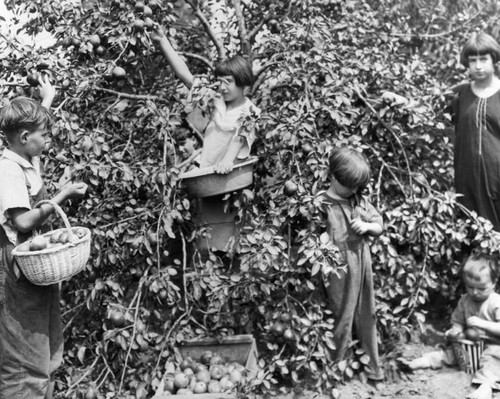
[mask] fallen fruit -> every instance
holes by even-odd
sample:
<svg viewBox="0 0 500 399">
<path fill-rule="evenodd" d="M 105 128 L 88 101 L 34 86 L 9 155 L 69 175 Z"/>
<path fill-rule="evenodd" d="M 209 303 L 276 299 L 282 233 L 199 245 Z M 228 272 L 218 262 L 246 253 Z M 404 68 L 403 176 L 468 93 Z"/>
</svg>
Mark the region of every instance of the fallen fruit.
<svg viewBox="0 0 500 399">
<path fill-rule="evenodd" d="M 143 12 L 144 16 L 152 16 L 153 14 L 153 12 L 151 8 L 147 6 L 146 5 L 143 9 Z"/>
</svg>

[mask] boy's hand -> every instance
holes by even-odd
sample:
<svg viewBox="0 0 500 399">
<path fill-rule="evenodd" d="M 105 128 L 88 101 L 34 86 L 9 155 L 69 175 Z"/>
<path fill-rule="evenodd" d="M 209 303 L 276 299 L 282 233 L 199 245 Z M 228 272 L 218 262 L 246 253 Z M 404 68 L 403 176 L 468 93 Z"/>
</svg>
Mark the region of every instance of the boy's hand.
<svg viewBox="0 0 500 399">
<path fill-rule="evenodd" d="M 66 199 L 73 199 L 82 198 L 85 194 L 87 190 L 88 186 L 86 183 L 81 182 L 79 183 L 72 183 L 68 184 L 64 187 L 62 191 Z"/>
<path fill-rule="evenodd" d="M 233 169 L 234 168 L 234 164 L 231 162 L 221 162 L 217 164 L 216 164 L 214 168 L 215 173 L 222 174 L 226 174 L 230 173 Z"/>
<path fill-rule="evenodd" d="M 469 327 L 473 327 L 481 329 L 485 328 L 484 327 L 484 322 L 485 320 L 480 318 L 476 316 L 470 316 L 466 321 L 467 326 Z"/>
<path fill-rule="evenodd" d="M 460 338 L 460 334 L 464 333 L 463 332 L 459 327 L 455 326 L 454 326 L 445 332 L 445 336 L 452 339 L 456 339 Z"/>
<path fill-rule="evenodd" d="M 167 37 L 166 36 L 162 27 L 162 26 L 156 23 L 155 23 L 153 27 L 153 31 L 151 36 L 153 40 L 159 42 L 163 39 Z"/>
<path fill-rule="evenodd" d="M 39 83 L 39 89 L 40 95 L 42 99 L 42 105 L 47 108 L 49 108 L 56 94 L 56 89 L 51 83 L 48 76 L 41 73 L 38 79 Z"/>
<path fill-rule="evenodd" d="M 365 222 L 360 219 L 353 219 L 351 222 L 351 227 L 356 234 L 361 235 L 365 234 L 369 231 L 370 227 L 370 223 Z"/>
</svg>

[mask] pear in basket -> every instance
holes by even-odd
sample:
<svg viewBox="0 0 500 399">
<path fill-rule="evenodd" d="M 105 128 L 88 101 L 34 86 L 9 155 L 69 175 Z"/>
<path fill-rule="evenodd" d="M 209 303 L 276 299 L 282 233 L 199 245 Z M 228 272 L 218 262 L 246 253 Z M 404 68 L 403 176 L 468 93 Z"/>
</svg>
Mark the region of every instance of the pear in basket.
<svg viewBox="0 0 500 399">
<path fill-rule="evenodd" d="M 31 240 L 29 249 L 31 250 L 29 251 L 36 251 L 46 249 L 49 245 L 49 241 L 46 237 L 39 235 L 40 236 L 36 236 Z"/>
</svg>

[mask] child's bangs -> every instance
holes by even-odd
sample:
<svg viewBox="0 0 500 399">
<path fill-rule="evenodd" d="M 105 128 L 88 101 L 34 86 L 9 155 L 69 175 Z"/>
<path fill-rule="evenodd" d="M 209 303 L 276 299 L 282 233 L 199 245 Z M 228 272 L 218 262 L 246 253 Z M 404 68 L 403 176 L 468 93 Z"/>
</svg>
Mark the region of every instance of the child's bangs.
<svg viewBox="0 0 500 399">
<path fill-rule="evenodd" d="M 226 59 L 218 63 L 214 71 L 214 75 L 217 77 L 228 76 L 233 76 L 235 80 L 237 86 L 241 87 L 246 86 L 250 86 L 253 82 L 253 74 L 252 70 L 251 65 L 247 60 L 240 56 L 235 56 L 228 59 Z"/>
<path fill-rule="evenodd" d="M 462 50 L 461 54 L 460 61 L 464 66 L 468 67 L 468 58 L 471 56 L 482 56 L 490 54 L 494 63 L 500 60 L 500 46 L 494 38 L 484 33 L 479 33 L 474 35 L 467 41 Z"/>
</svg>

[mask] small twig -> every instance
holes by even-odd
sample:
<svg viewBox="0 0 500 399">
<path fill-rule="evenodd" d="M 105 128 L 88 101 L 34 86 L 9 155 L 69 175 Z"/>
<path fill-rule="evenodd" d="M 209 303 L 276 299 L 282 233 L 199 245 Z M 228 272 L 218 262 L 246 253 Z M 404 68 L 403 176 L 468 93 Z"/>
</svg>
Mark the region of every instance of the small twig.
<svg viewBox="0 0 500 399">
<path fill-rule="evenodd" d="M 412 33 L 391 33 L 391 36 L 398 37 L 403 37 L 414 36 L 429 39 L 445 36 L 452 34 L 463 29 L 464 26 L 466 25 L 482 13 L 482 9 L 476 13 L 471 17 L 456 28 L 453 29 L 448 31 L 434 34 L 418 34 L 416 35 Z"/>
<path fill-rule="evenodd" d="M 395 180 L 406 199 L 407 197 L 404 188 L 402 184 L 394 173 L 391 168 L 383 159 L 380 155 L 380 154 L 375 148 L 370 145 L 366 143 L 365 144 L 374 154 L 381 163 L 383 167 L 385 166 L 388 171 Z"/>
<path fill-rule="evenodd" d="M 186 271 L 187 265 L 186 246 L 186 242 L 185 237 L 181 229 L 180 233 L 182 242 L 183 266 L 183 283 L 184 293 L 185 311 L 189 313 L 189 304 L 187 294 L 187 286 Z"/>
<path fill-rule="evenodd" d="M 129 309 L 131 309 L 133 304 L 137 299 L 137 304 L 135 308 L 133 328 L 132 335 L 130 340 L 130 344 L 126 355 L 119 387 L 118 391 L 119 395 L 122 391 L 124 380 L 126 374 L 128 362 L 132 349 L 132 345 L 136 335 L 136 325 L 137 317 L 139 312 L 142 293 L 142 288 L 147 278 L 147 273 L 150 267 L 149 266 L 144 273 L 145 277 L 142 277 L 138 287 L 136 293 L 129 306 Z"/>
<path fill-rule="evenodd" d="M 100 357 L 99 355 L 94 361 L 87 369 L 83 375 L 75 382 L 71 385 L 69 386 L 66 392 L 66 397 L 69 397 L 69 392 L 87 377 L 87 375 L 91 372 L 93 368 L 97 363 Z"/>
<path fill-rule="evenodd" d="M 198 149 L 193 152 L 189 158 L 180 163 L 176 165 L 175 164 L 175 168 L 180 169 L 189 164 L 201 153 L 202 149 Z"/>
<path fill-rule="evenodd" d="M 130 42 L 130 38 L 129 38 L 123 49 L 118 56 L 114 61 L 113 63 L 116 65 L 116 62 L 119 60 L 126 50 Z"/>
<path fill-rule="evenodd" d="M 395 131 L 382 120 L 376 111 L 371 105 L 365 97 L 355 88 L 354 91 L 363 102 L 382 125 L 394 138 L 400 147 L 402 151 L 405 161 L 408 172 L 409 185 L 411 190 L 412 199 L 414 195 L 412 185 L 412 179 L 409 159 L 408 158 L 404 147 L 401 141 Z M 403 192 L 404 194 L 404 189 Z"/>
</svg>

